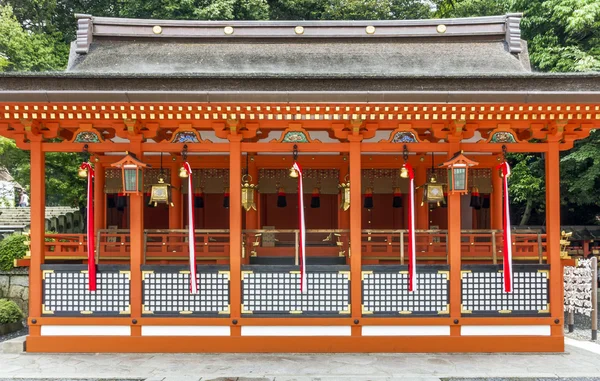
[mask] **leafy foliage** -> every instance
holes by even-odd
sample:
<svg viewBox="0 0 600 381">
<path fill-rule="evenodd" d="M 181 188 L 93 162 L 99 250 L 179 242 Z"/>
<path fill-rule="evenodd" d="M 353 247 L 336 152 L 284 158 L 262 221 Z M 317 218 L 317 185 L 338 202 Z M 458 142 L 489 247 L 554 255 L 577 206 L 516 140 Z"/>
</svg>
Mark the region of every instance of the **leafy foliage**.
<svg viewBox="0 0 600 381">
<path fill-rule="evenodd" d="M 0 71 L 42 71 L 53 70 L 65 65 L 68 54 L 68 50 L 54 39 L 51 35 L 32 33 L 23 29 L 21 24 L 17 20 L 10 5 L 4 6 L 0 5 Z"/>
<path fill-rule="evenodd" d="M 25 245 L 25 241 L 27 241 L 27 237 L 24 235 L 18 233 L 14 233 L 0 241 L 0 270 L 9 270 L 13 268 L 15 259 L 19 259 L 24 257 L 28 248 Z"/>
<path fill-rule="evenodd" d="M 20 308 L 12 301 L 5 299 L 0 299 L 0 324 L 8 324 L 15 323 L 21 321 L 24 317 L 24 315 Z"/>
<path fill-rule="evenodd" d="M 560 72 L 600 70 L 600 2 L 596 0 L 516 0 L 513 6 L 513 10 L 524 11 L 525 16 L 522 23 L 524 38 L 528 40 L 531 61 L 534 66 L 543 71 Z"/>
</svg>

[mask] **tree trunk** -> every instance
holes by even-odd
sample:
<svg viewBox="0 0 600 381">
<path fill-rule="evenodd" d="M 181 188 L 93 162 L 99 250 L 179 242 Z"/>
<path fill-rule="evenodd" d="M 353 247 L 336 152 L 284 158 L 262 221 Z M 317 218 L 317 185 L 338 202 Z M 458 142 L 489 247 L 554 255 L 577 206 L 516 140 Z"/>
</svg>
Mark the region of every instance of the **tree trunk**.
<svg viewBox="0 0 600 381">
<path fill-rule="evenodd" d="M 526 207 L 521 220 L 519 224 L 519 226 L 522 226 L 527 225 L 528 222 L 531 216 L 531 215 L 533 208 L 533 202 L 530 198 L 527 202 Z"/>
</svg>

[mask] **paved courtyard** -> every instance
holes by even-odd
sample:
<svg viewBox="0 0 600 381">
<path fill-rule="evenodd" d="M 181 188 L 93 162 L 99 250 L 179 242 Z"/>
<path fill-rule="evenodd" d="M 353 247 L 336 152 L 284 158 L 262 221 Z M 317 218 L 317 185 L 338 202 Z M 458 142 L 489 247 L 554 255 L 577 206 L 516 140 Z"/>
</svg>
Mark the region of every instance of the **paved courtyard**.
<svg viewBox="0 0 600 381">
<path fill-rule="evenodd" d="M 162 381 L 221 380 L 256 381 L 298 381 L 319 380 L 323 381 L 344 380 L 363 381 L 406 380 L 436 381 L 446 378 L 504 378 L 551 379 L 576 377 L 580 380 L 596 377 L 600 380 L 600 345 L 566 338 L 567 348 L 565 353 L 555 354 L 328 354 L 97 354 L 0 354 L 0 381 L 7 379 L 97 379 Z"/>
</svg>

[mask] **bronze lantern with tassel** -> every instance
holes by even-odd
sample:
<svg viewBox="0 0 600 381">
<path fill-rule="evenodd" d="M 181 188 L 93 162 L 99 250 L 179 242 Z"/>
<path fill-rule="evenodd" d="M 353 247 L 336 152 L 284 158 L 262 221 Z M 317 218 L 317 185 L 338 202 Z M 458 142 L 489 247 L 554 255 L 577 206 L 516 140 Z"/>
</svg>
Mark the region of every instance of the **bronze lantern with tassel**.
<svg viewBox="0 0 600 381">
<path fill-rule="evenodd" d="M 252 209 L 256 211 L 257 210 L 255 200 L 255 192 L 258 188 L 258 185 L 252 183 L 252 177 L 246 173 L 242 178 L 241 194 L 242 206 L 247 212 Z"/>
</svg>

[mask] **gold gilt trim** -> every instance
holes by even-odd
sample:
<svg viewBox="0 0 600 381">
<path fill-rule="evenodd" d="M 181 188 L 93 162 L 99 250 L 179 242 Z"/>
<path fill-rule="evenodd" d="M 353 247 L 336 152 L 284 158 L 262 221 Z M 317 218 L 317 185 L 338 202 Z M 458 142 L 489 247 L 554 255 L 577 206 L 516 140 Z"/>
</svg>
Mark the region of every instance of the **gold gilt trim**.
<svg viewBox="0 0 600 381">
<path fill-rule="evenodd" d="M 182 274 L 190 274 L 190 271 L 188 270 L 180 270 L 179 273 Z"/>
<path fill-rule="evenodd" d="M 351 279 L 351 271 L 339 271 L 338 274 L 343 275 L 347 275 L 349 282 Z"/>
<path fill-rule="evenodd" d="M 153 270 L 149 270 L 147 271 L 142 271 L 141 274 L 142 280 L 145 280 L 146 275 L 154 274 L 154 271 Z"/>
<path fill-rule="evenodd" d="M 547 303 L 545 309 L 538 310 L 538 313 L 550 313 L 550 303 Z"/>
<path fill-rule="evenodd" d="M 185 311 L 179 311 L 179 314 L 184 315 L 189 315 L 193 313 L 194 312 L 187 310 L 183 310 Z"/>
<path fill-rule="evenodd" d="M 341 310 L 340 309 L 339 314 L 350 314 L 351 312 L 351 304 L 348 304 L 346 310 Z"/>
<path fill-rule="evenodd" d="M 445 314 L 449 314 L 450 312 L 449 307 L 450 309 L 450 304 L 446 304 L 446 308 L 443 310 L 438 311 L 439 316 L 440 315 Z"/>
<path fill-rule="evenodd" d="M 373 314 L 373 311 L 370 311 L 365 308 L 364 304 L 362 305 L 361 306 L 362 315 L 366 315 Z"/>
<path fill-rule="evenodd" d="M 471 270 L 461 270 L 461 280 L 463 279 L 465 274 L 469 273 L 473 273 L 472 272 Z"/>
<path fill-rule="evenodd" d="M 123 315 L 130 314 L 131 312 L 131 305 L 129 304 L 125 310 L 121 311 L 119 311 L 119 314 Z M 143 306 L 142 307 L 143 309 Z"/>
<path fill-rule="evenodd" d="M 143 303 L 142 305 L 142 314 L 154 314 L 154 312 L 150 310 L 146 310 L 146 307 Z"/>
<path fill-rule="evenodd" d="M 549 281 L 550 277 L 550 270 L 541 269 L 536 272 L 541 273 L 546 273 L 546 277 Z"/>
<path fill-rule="evenodd" d="M 131 280 L 131 272 L 127 270 L 122 270 L 118 272 L 121 274 L 126 275 L 128 280 Z"/>
<path fill-rule="evenodd" d="M 244 305 L 245 304 L 241 304 L 241 313 L 244 314 L 253 314 L 253 311 L 247 310 Z"/>
<path fill-rule="evenodd" d="M 304 312 L 301 310 L 290 310 L 289 313 L 292 314 L 301 314 Z"/>
<path fill-rule="evenodd" d="M 223 310 L 218 312 L 218 314 L 230 314 L 230 305 L 228 304 L 226 308 Z"/>
<path fill-rule="evenodd" d="M 365 275 L 372 275 L 373 273 L 373 271 L 362 271 L 361 274 L 361 280 L 364 281 L 365 279 Z"/>
<path fill-rule="evenodd" d="M 88 274 L 88 270 L 81 270 L 80 273 L 83 274 Z"/>
<path fill-rule="evenodd" d="M 246 275 L 253 274 L 253 271 L 243 270 L 245 271 L 241 271 L 241 278 L 242 282 L 244 280 L 244 276 Z"/>
<path fill-rule="evenodd" d="M 412 314 L 412 311 L 409 311 L 404 310 L 397 312 L 402 315 L 407 315 Z"/>
<path fill-rule="evenodd" d="M 461 314 L 472 314 L 472 310 L 465 309 L 463 304 L 461 304 Z"/>
<path fill-rule="evenodd" d="M 289 271 L 289 274 L 300 274 L 300 271 L 298 270 L 292 270 L 294 271 Z"/>
<path fill-rule="evenodd" d="M 218 274 L 225 276 L 226 276 L 228 281 L 230 280 L 230 271 L 219 271 Z"/>
<path fill-rule="evenodd" d="M 408 274 L 408 271 L 402 270 L 403 271 L 399 271 L 399 274 Z"/>
<path fill-rule="evenodd" d="M 436 273 L 441 274 L 446 274 L 446 279 L 449 280 L 450 280 L 450 271 L 446 270 L 440 270 Z"/>
<path fill-rule="evenodd" d="M 43 270 L 42 273 L 42 279 L 45 280 L 48 273 L 49 274 L 54 273 L 54 270 Z"/>
<path fill-rule="evenodd" d="M 87 310 L 84 310 L 80 311 L 80 314 L 85 315 L 89 315 L 93 314 L 93 311 Z"/>
<path fill-rule="evenodd" d="M 42 314 L 54 314 L 54 311 L 47 309 L 46 305 L 44 304 L 42 304 Z"/>
<path fill-rule="evenodd" d="M 512 313 L 512 310 L 498 310 L 498 313 L 503 314 L 508 314 Z"/>
</svg>

